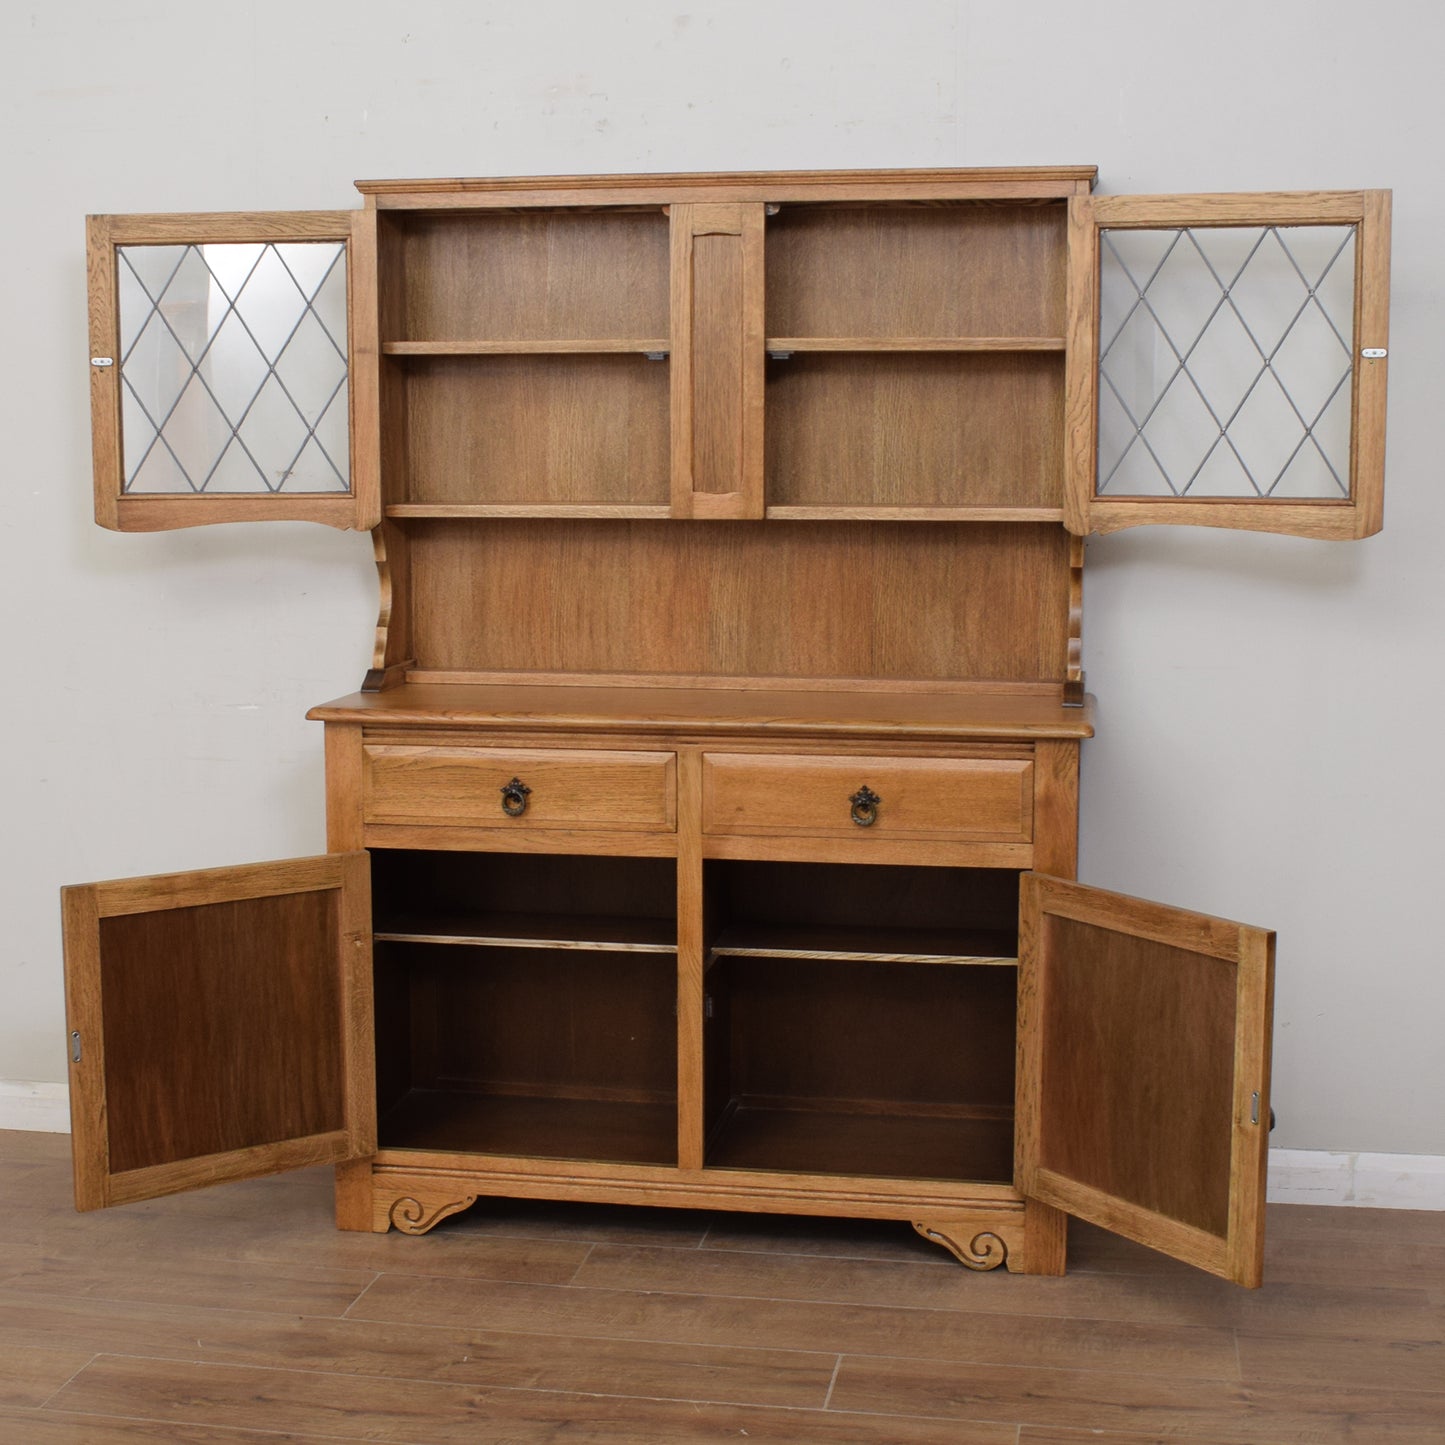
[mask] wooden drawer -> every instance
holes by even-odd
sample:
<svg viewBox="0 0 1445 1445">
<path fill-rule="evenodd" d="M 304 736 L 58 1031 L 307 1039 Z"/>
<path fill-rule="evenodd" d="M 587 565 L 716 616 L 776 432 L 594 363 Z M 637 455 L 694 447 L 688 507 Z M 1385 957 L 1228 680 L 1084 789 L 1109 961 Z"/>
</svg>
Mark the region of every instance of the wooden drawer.
<svg viewBox="0 0 1445 1445">
<path fill-rule="evenodd" d="M 632 831 L 674 831 L 676 827 L 676 771 L 674 754 L 596 750 L 518 749 L 369 745 L 364 748 L 364 810 L 367 823 L 512 828 L 522 830 L 589 828 Z M 503 789 L 515 779 L 526 786 L 524 811 L 512 816 L 503 808 Z"/>
<path fill-rule="evenodd" d="M 712 753 L 704 756 L 704 833 L 761 836 L 818 836 L 1029 843 L 1033 832 L 1033 763 L 1025 759 L 959 759 L 757 755 Z M 853 798 L 865 788 L 878 798 L 870 825 L 855 822 Z"/>
</svg>

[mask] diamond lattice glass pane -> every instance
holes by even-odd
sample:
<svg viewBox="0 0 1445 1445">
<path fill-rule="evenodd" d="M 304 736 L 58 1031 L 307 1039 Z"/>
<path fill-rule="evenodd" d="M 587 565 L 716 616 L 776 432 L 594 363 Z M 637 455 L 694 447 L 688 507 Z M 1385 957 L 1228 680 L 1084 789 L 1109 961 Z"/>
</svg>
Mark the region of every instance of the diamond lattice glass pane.
<svg viewBox="0 0 1445 1445">
<path fill-rule="evenodd" d="M 269 247 L 260 243 L 220 243 L 203 245 L 198 250 L 212 276 L 227 298 L 233 303 L 242 290 Z"/>
<path fill-rule="evenodd" d="M 189 248 L 158 301 L 158 309 L 168 327 L 192 361 L 199 361 L 230 309 L 230 302 L 196 248 Z"/>
<path fill-rule="evenodd" d="M 120 247 L 117 259 L 124 483 L 126 492 L 229 491 L 343 492 L 349 489 L 345 247 L 332 241 Z"/>
<path fill-rule="evenodd" d="M 1308 289 L 1275 232 L 1271 232 L 1262 242 L 1235 281 L 1230 291 L 1230 300 L 1264 354 L 1272 355 L 1309 300 Z"/>
<path fill-rule="evenodd" d="M 157 442 L 139 463 L 129 490 L 141 494 L 164 494 L 189 493 L 196 490 L 163 442 Z"/>
<path fill-rule="evenodd" d="M 128 384 L 121 387 L 121 412 L 123 432 L 134 452 L 134 466 L 139 467 L 155 444 L 158 434 L 156 428 L 139 403 Z M 127 484 L 132 479 L 127 477 Z"/>
<path fill-rule="evenodd" d="M 1142 425 L 1179 370 L 1180 360 L 1151 311 L 1140 305 L 1123 325 L 1108 353 L 1107 377 L 1122 406 Z"/>
<path fill-rule="evenodd" d="M 1181 356 L 1188 354 L 1201 334 L 1225 301 L 1221 289 L 1210 267 L 1201 263 L 1201 256 L 1189 236 L 1171 249 L 1155 273 L 1142 300 Z"/>
<path fill-rule="evenodd" d="M 349 475 L 349 408 L 344 387 L 333 400 L 317 424 L 314 432 L 315 440 L 325 452 L 334 467 L 339 486 L 343 489 L 347 487 L 346 479 Z"/>
<path fill-rule="evenodd" d="M 1274 353 L 1272 365 L 1280 383 L 1308 422 L 1318 416 L 1351 371 L 1351 359 L 1322 310 L 1311 301 Z"/>
<path fill-rule="evenodd" d="M 212 469 L 231 437 L 231 427 L 198 376 L 193 376 L 163 428 L 164 441 L 178 464 L 198 490 L 204 489 Z"/>
<path fill-rule="evenodd" d="M 1149 452 L 1119 400 L 1111 389 L 1105 388 L 1100 392 L 1098 421 L 1100 466 L 1098 490 L 1100 494 L 1170 496 L 1173 492 L 1164 474 Z"/>
<path fill-rule="evenodd" d="M 345 358 L 347 330 L 347 290 L 345 266 L 341 258 L 341 247 L 336 247 L 336 256 L 312 301 L 312 308 L 336 346 L 339 355 Z"/>
<path fill-rule="evenodd" d="M 1101 274 L 1108 278 L 1101 288 L 1100 305 L 1100 335 L 1106 348 L 1135 309 L 1140 305 L 1140 293 L 1178 239 L 1177 233 L 1152 231 L 1116 231 L 1103 233 L 1100 255 Z"/>
<path fill-rule="evenodd" d="M 315 424 L 346 376 L 345 360 L 338 353 L 327 332 L 314 314 L 307 312 L 302 317 L 285 349 L 276 362 L 275 372 L 309 426 Z"/>
<path fill-rule="evenodd" d="M 1350 226 L 1157 229 L 1101 232 L 1100 269 L 1099 455 L 1095 494 L 1323 498 L 1347 497 L 1355 250 Z"/>
<path fill-rule="evenodd" d="M 262 389 L 237 433 L 264 476 L 267 490 L 282 491 L 290 480 L 294 462 L 307 440 L 307 427 L 278 380 L 273 374 Z M 303 486 L 295 490 L 308 490 Z"/>
<path fill-rule="evenodd" d="M 215 466 L 208 482 L 206 490 L 212 493 L 246 493 L 267 492 L 271 490 L 265 483 L 265 478 L 238 438 L 233 438 Z"/>
<path fill-rule="evenodd" d="M 200 365 L 200 373 L 224 415 L 234 422 L 243 417 L 269 374 L 268 364 L 238 316 L 232 311 L 217 331 Z"/>
<path fill-rule="evenodd" d="M 1222 426 L 1234 415 L 1257 376 L 1262 362 L 1261 354 L 1233 307 L 1222 305 L 1196 343 L 1189 357 L 1189 371 Z"/>
<path fill-rule="evenodd" d="M 193 366 L 159 313 L 153 311 L 150 319 L 141 332 L 122 364 L 122 374 L 126 387 L 158 428 L 163 424 L 193 373 Z M 129 470 L 140 460 L 137 453 Z M 149 446 L 149 435 L 141 445 Z"/>
<path fill-rule="evenodd" d="M 1353 343 L 1353 325 L 1355 265 L 1355 239 L 1353 228 L 1319 228 L 1320 238 L 1333 260 L 1328 263 L 1328 270 L 1313 282 L 1314 297 L 1338 333 L 1346 349 L 1350 349 Z M 1291 252 L 1301 251 L 1305 228 L 1292 228 L 1281 232 Z M 1314 275 L 1311 263 L 1319 258 L 1306 250 L 1300 261 L 1308 276 Z"/>
<path fill-rule="evenodd" d="M 1208 456 L 1189 486 L 1188 495 L 1192 497 L 1256 497 L 1260 495 L 1236 452 L 1227 440 L 1221 439 Z"/>
<path fill-rule="evenodd" d="M 169 244 L 169 246 L 130 246 L 118 248 L 117 266 L 120 271 L 132 273 L 149 298 L 146 304 L 146 311 L 162 295 L 171 277 L 190 247 Z"/>
<path fill-rule="evenodd" d="M 1312 442 L 1306 441 L 1288 465 L 1275 485 L 1271 495 L 1282 498 L 1297 499 L 1317 497 L 1322 495 L 1347 496 L 1347 490 L 1336 480 L 1320 450 Z"/>
<path fill-rule="evenodd" d="M 236 309 L 268 360 L 274 364 L 306 310 L 306 299 L 274 249 L 269 246 L 236 299 Z"/>
<path fill-rule="evenodd" d="M 320 245 L 313 243 L 278 243 L 274 248 L 276 255 L 292 276 L 302 294 L 308 301 L 312 300 L 331 269 L 332 264 L 341 251 L 340 244 Z"/>
<path fill-rule="evenodd" d="M 345 482 L 327 454 L 312 437 L 293 461 L 283 488 L 287 490 L 308 492 L 345 491 Z"/>
<path fill-rule="evenodd" d="M 1220 436 L 1220 428 L 1213 418 L 1188 374 L 1182 371 L 1160 401 L 1143 430 L 1143 437 L 1160 466 L 1181 492 L 1185 491 Z"/>
<path fill-rule="evenodd" d="M 1306 429 L 1283 389 L 1272 375 L 1265 373 L 1241 407 L 1230 428 L 1230 439 L 1252 474 L 1261 492 L 1269 494 L 1306 437 Z M 1332 487 L 1330 495 L 1338 495 L 1337 489 Z"/>
</svg>

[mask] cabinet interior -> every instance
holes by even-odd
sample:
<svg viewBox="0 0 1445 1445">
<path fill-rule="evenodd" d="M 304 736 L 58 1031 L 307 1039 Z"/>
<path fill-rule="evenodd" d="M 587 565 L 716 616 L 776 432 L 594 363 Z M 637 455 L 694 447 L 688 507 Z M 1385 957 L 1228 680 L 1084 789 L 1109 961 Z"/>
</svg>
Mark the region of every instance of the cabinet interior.
<svg viewBox="0 0 1445 1445">
<path fill-rule="evenodd" d="M 674 865 L 671 860 L 375 850 L 372 856 L 376 925 L 374 962 L 379 1140 L 382 1147 L 590 1159 L 663 1165 L 676 1160 L 676 942 Z"/>
<path fill-rule="evenodd" d="M 717 860 L 705 865 L 708 930 L 704 1058 L 705 1161 L 711 1166 L 812 1173 L 1008 1182 L 1012 1175 L 1018 875 L 1012 871 L 887 865 L 809 864 Z"/>
</svg>

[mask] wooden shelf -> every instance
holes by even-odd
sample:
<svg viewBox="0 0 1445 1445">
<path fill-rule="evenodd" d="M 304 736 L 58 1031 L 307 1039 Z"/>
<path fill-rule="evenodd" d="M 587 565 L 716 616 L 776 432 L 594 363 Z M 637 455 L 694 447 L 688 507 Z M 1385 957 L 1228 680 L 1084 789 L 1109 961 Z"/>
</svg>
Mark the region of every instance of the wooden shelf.
<svg viewBox="0 0 1445 1445">
<path fill-rule="evenodd" d="M 388 341 L 381 344 L 383 355 L 424 357 L 433 356 L 560 355 L 600 353 L 639 354 L 670 352 L 671 342 L 665 338 L 642 338 L 530 339 L 521 338 L 502 340 L 492 339 L 421 341 Z"/>
<path fill-rule="evenodd" d="M 722 930 L 711 949 L 710 957 L 758 957 L 868 962 L 1014 966 L 1017 962 L 1017 939 L 1005 934 L 881 927 L 823 927 L 776 924 L 733 924 Z"/>
<path fill-rule="evenodd" d="M 377 941 L 503 948 L 564 949 L 606 952 L 676 953 L 676 926 L 671 919 L 551 915 L 539 913 L 489 913 L 389 919 L 373 933 Z"/>
<path fill-rule="evenodd" d="M 784 504 L 765 507 L 765 518 L 772 520 L 833 520 L 941 522 L 949 521 L 1055 523 L 1063 522 L 1062 507 L 1017 507 L 953 505 L 902 505 L 882 506 L 818 504 Z M 806 489 L 821 494 L 823 489 L 819 486 Z"/>
<path fill-rule="evenodd" d="M 710 1141 L 705 1160 L 707 1167 L 895 1178 L 920 1178 L 1007 1183 L 1013 1178 L 1013 1118 L 991 1110 L 935 1109 L 883 1103 L 840 1101 L 830 1107 L 818 1102 L 744 1098 L 731 1100 Z"/>
<path fill-rule="evenodd" d="M 677 1117 L 674 1101 L 412 1089 L 380 1117 L 378 1131 L 380 1147 L 670 1166 L 676 1163 Z"/>
<path fill-rule="evenodd" d="M 670 517 L 670 508 L 667 504 L 549 503 L 403 503 L 387 506 L 384 510 L 388 519 L 503 518 L 659 520 Z"/>
<path fill-rule="evenodd" d="M 852 337 L 809 337 L 770 337 L 765 340 L 767 351 L 808 352 L 868 352 L 891 353 L 924 352 L 1064 352 L 1066 338 L 1059 336 Z"/>
</svg>

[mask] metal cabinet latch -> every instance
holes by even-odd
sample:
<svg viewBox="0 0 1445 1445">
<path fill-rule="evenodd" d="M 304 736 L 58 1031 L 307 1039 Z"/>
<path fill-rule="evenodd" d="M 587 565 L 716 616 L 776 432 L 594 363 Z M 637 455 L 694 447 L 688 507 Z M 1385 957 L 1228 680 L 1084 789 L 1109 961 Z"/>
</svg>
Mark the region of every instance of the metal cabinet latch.
<svg viewBox="0 0 1445 1445">
<path fill-rule="evenodd" d="M 71 1061 L 77 1064 L 80 1063 L 82 1058 L 81 1037 L 79 1031 L 72 1031 L 70 1035 L 71 1049 Z"/>
</svg>

